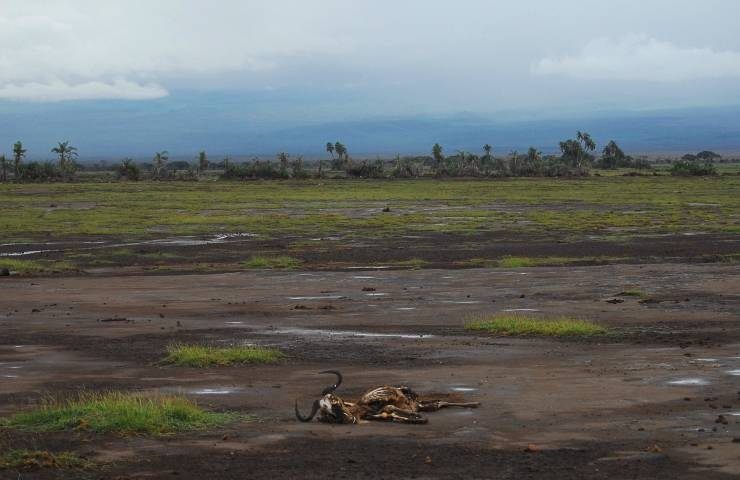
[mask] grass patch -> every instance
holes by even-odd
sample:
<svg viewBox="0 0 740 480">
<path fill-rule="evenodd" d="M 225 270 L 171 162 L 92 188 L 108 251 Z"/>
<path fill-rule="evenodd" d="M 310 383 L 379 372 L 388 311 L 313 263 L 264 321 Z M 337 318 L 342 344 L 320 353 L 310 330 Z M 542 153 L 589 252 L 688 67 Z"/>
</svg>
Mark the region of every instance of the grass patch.
<svg viewBox="0 0 740 480">
<path fill-rule="evenodd" d="M 23 275 L 27 275 L 38 274 L 46 272 L 62 272 L 74 270 L 76 267 L 71 263 L 64 261 L 44 261 L 21 259 L 15 259 L 5 258 L 0 260 L 0 269 L 5 268 L 16 274 Z"/>
<path fill-rule="evenodd" d="M 303 261 L 289 256 L 277 256 L 273 257 L 259 256 L 254 256 L 240 264 L 244 267 L 254 269 L 296 269 L 302 266 Z"/>
<path fill-rule="evenodd" d="M 276 349 L 252 346 L 241 346 L 219 347 L 196 345 L 173 345 L 168 348 L 168 354 L 163 363 L 181 366 L 195 367 L 226 366 L 238 364 L 258 364 L 275 363 L 286 356 Z"/>
<path fill-rule="evenodd" d="M 20 449 L 16 449 L 3 452 L 0 456 L 0 469 L 30 470 L 45 469 L 74 470 L 87 468 L 91 466 L 90 462 L 71 452 L 52 453 L 48 451 L 39 451 Z"/>
<path fill-rule="evenodd" d="M 466 328 L 471 330 L 480 331 L 501 335 L 509 335 L 513 336 L 528 335 L 562 337 L 589 336 L 607 333 L 605 328 L 591 321 L 566 317 L 547 318 L 517 314 L 496 314 L 474 318 L 466 322 Z"/>
<path fill-rule="evenodd" d="M 556 257 L 525 257 L 507 256 L 498 261 L 498 266 L 504 268 L 516 268 L 542 266 L 564 265 L 570 262 L 582 260 L 588 260 L 590 259 L 578 258 Z"/>
<path fill-rule="evenodd" d="M 154 396 L 116 392 L 87 393 L 66 401 L 50 401 L 37 410 L 22 413 L 0 420 L 0 426 L 40 432 L 74 429 L 102 433 L 164 435 L 183 431 L 196 430 L 224 424 L 237 418 L 236 414 L 208 412 L 198 407 L 196 403 L 183 397 L 158 395 Z"/>
</svg>

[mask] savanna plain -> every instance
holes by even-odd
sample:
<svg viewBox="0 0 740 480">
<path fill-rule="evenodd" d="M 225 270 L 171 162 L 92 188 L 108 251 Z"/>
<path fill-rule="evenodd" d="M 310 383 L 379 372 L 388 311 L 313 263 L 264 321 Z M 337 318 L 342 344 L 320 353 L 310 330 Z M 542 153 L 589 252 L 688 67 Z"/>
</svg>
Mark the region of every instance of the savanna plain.
<svg viewBox="0 0 740 480">
<path fill-rule="evenodd" d="M 723 172 L 714 176 L 691 178 L 662 175 L 492 179 L 326 180 L 0 184 L 0 449 L 0 479 L 277 478 L 576 478 L 727 479 L 740 477 L 740 174 Z M 331 379 L 318 371 L 341 370 L 345 380 L 336 393 L 350 401 L 375 385 L 407 385 L 426 399 L 481 403 L 478 409 L 445 409 L 430 414 L 424 426 L 380 421 L 345 426 L 297 422 L 293 403 L 307 411 Z"/>
</svg>

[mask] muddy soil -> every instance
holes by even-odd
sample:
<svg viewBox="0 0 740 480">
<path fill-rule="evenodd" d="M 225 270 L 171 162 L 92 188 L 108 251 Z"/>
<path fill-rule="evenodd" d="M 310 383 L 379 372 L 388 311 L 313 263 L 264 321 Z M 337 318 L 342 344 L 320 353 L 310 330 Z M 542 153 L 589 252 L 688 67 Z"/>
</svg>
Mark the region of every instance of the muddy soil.
<svg viewBox="0 0 740 480">
<path fill-rule="evenodd" d="M 43 278 L 0 278 L 0 417 L 33 407 L 49 395 L 63 397 L 84 389 L 181 393 L 214 410 L 239 410 L 255 418 L 214 430 L 157 438 L 96 435 L 81 431 L 40 435 L 3 430 L 0 434 L 0 447 L 72 450 L 97 464 L 86 472 L 0 470 L 2 479 L 113 478 L 389 478 L 740 478 L 740 266 L 713 264 L 659 264 L 452 270 L 448 269 L 222 273 L 205 275 L 95 276 Z M 338 394 L 351 400 L 371 386 L 404 383 L 427 397 L 482 402 L 476 410 L 444 410 L 430 414 L 427 426 L 374 423 L 349 426 L 298 423 L 293 416 L 293 402 L 307 409 L 329 379 L 317 371 L 338 368 L 346 377 Z M 465 319 L 479 314 L 505 311 L 590 318 L 614 330 L 612 334 L 585 340 L 493 337 L 464 330 Z M 248 343 L 279 347 L 289 356 L 284 362 L 272 365 L 201 369 L 166 367 L 158 363 L 169 343 L 192 342 L 220 345 Z M 641 290 L 643 298 L 619 295 L 628 290 Z"/>
<path fill-rule="evenodd" d="M 693 263 L 720 262 L 740 252 L 740 241 L 737 236 L 717 234 L 665 235 L 626 238 L 619 240 L 581 235 L 576 238 L 564 232 L 553 232 L 538 235 L 503 232 L 486 232 L 466 235 L 432 233 L 390 238 L 346 238 L 339 236 L 319 239 L 301 238 L 265 238 L 246 235 L 161 238 L 148 240 L 112 239 L 63 239 L 52 242 L 0 245 L 0 258 L 72 261 L 79 269 L 70 274 L 116 275 L 165 272 L 169 270 L 218 272 L 244 270 L 239 264 L 254 255 L 287 255 L 300 260 L 305 270 L 331 270 L 383 265 L 395 268 L 408 260 L 423 261 L 426 268 L 462 268 L 471 266 L 470 260 L 494 261 L 509 256 L 568 258 L 570 264 L 587 265 L 611 263 L 654 263 L 658 262 Z"/>
</svg>

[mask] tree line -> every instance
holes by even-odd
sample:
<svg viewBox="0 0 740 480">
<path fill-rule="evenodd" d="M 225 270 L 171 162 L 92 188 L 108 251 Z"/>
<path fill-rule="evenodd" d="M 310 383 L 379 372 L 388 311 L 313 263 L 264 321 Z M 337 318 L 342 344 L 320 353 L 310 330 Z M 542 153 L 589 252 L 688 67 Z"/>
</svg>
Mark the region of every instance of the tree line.
<svg viewBox="0 0 740 480">
<path fill-rule="evenodd" d="M 578 131 L 574 138 L 559 142 L 559 155 L 545 155 L 534 147 L 529 148 L 525 154 L 514 150 L 503 156 L 495 156 L 491 144 L 483 145 L 480 154 L 461 150 L 446 155 L 440 143 L 433 144 L 429 155 L 405 156 L 396 155 L 394 159 L 355 160 L 350 157 L 348 147 L 339 141 L 326 143 L 327 163 L 322 158 L 308 166 L 301 155 L 293 157 L 287 152 L 279 152 L 274 161 L 257 158 L 243 162 L 233 162 L 228 157 L 218 162 L 211 162 L 206 152 L 202 150 L 193 161 L 171 161 L 167 150 L 156 152 L 149 163 L 138 163 L 127 157 L 114 168 L 117 179 L 135 181 L 146 179 L 159 181 L 172 180 L 198 180 L 207 170 L 218 170 L 222 179 L 257 179 L 322 178 L 342 176 L 356 178 L 475 177 L 563 177 L 588 176 L 594 167 L 602 169 L 633 168 L 647 171 L 653 167 L 646 159 L 629 157 L 613 139 L 602 148 L 600 156 L 596 156 L 597 144 L 589 133 Z M 79 151 L 68 141 L 60 142 L 50 150 L 57 156 L 56 162 L 25 162 L 27 151 L 19 140 L 12 146 L 12 158 L 0 154 L 0 181 L 33 182 L 72 180 L 82 167 L 77 161 Z M 672 164 L 670 172 L 675 175 L 716 175 L 713 162 L 720 159 L 720 155 L 710 151 L 702 151 L 695 155 L 688 154 Z"/>
</svg>

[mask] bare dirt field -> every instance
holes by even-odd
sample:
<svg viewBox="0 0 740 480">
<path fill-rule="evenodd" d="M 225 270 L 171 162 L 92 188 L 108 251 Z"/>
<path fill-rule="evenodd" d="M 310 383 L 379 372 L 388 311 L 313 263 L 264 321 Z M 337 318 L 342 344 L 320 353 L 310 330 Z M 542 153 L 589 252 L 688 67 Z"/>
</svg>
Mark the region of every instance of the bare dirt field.
<svg viewBox="0 0 740 480">
<path fill-rule="evenodd" d="M 39 434 L 6 429 L 0 432 L 0 446 L 45 450 L 72 450 L 97 466 L 83 471 L 44 470 L 28 471 L 0 470 L 0 478 L 189 478 L 447 478 L 739 478 L 740 467 L 740 266 L 726 263 L 692 263 L 657 263 L 477 269 L 433 268 L 414 270 L 355 268 L 321 270 L 115 276 L 103 269 L 84 276 L 0 278 L 0 417 L 32 408 L 49 396 L 61 397 L 83 389 L 182 393 L 212 411 L 241 411 L 251 417 L 214 429 L 162 437 L 102 435 L 80 430 Z M 479 400 L 480 409 L 430 412 L 428 425 L 377 423 L 341 426 L 297 422 L 292 412 L 295 398 L 305 411 L 329 380 L 319 370 L 340 369 L 346 378 L 338 393 L 349 400 L 377 384 L 405 384 L 429 398 Z M 511 311 L 589 318 L 611 329 L 610 334 L 578 339 L 503 337 L 465 330 L 463 322 L 473 314 Z M 288 357 L 278 364 L 198 369 L 160 365 L 167 346 L 179 341 L 225 345 L 249 343 L 280 348 Z M 725 253 L 728 239 L 713 238 L 702 251 Z M 642 297 L 618 295 L 627 290 L 641 290 Z M 681 243 L 666 243 L 665 249 L 681 249 Z M 660 241 L 649 246 L 660 253 Z"/>
</svg>

